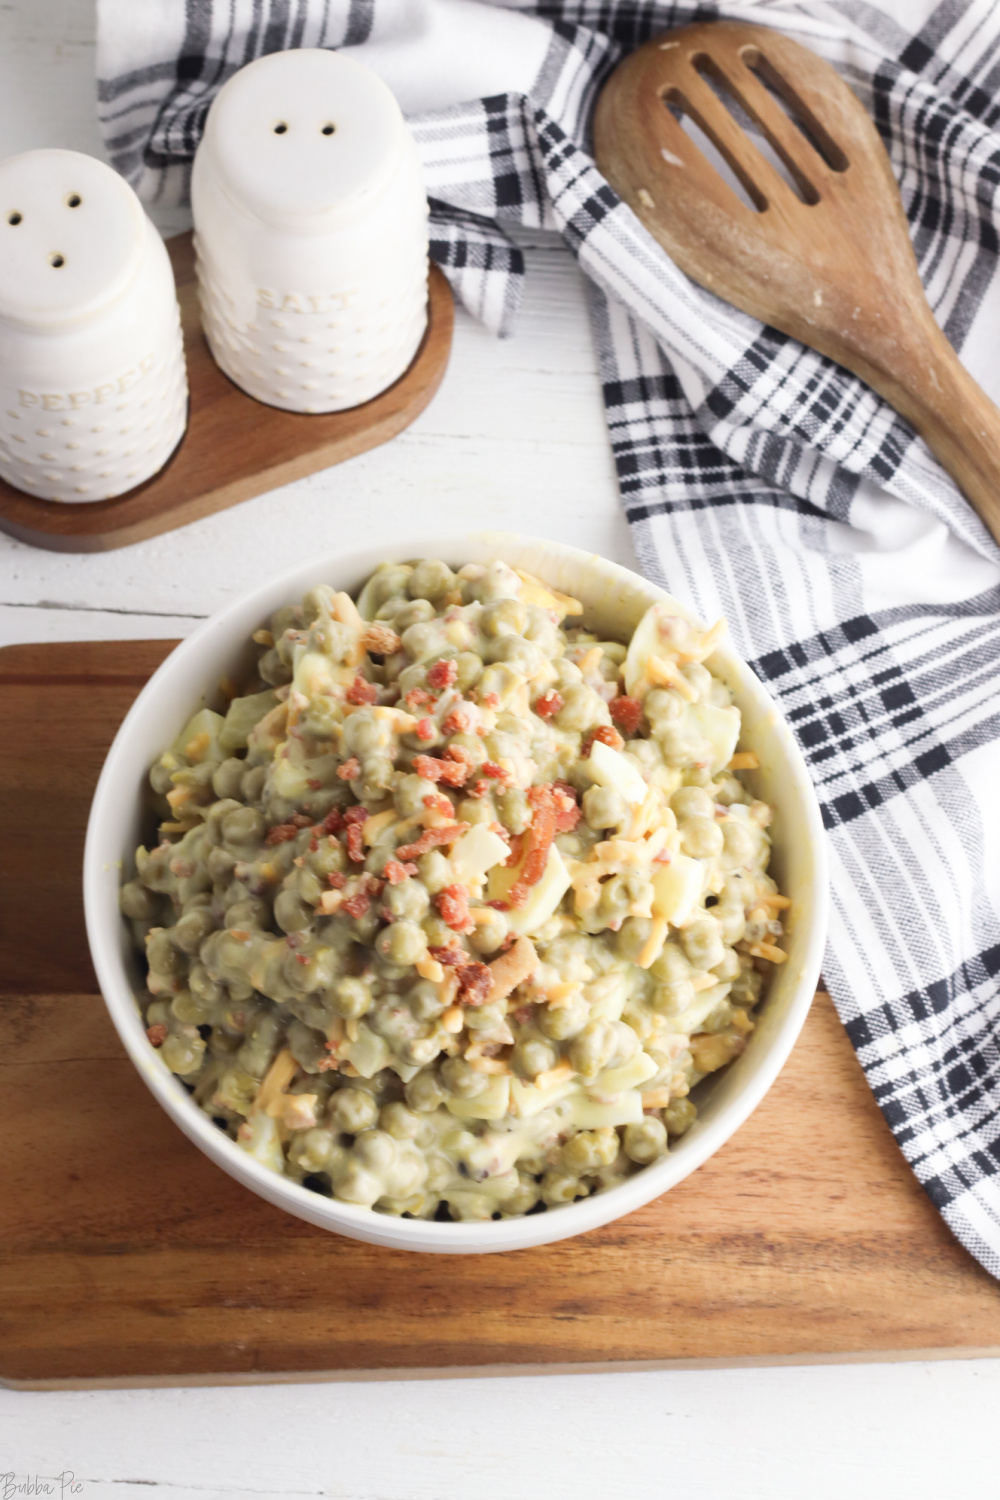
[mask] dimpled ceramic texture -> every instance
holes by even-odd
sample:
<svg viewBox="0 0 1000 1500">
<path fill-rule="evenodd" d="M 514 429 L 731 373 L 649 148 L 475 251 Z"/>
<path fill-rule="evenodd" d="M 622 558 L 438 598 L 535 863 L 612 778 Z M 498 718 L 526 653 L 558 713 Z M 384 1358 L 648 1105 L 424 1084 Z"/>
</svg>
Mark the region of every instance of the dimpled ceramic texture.
<svg viewBox="0 0 1000 1500">
<path fill-rule="evenodd" d="M 73 503 L 103 500 L 131 490 L 162 468 L 184 435 L 187 411 L 187 383 L 175 286 L 166 249 L 130 187 L 109 167 L 86 155 L 55 149 L 27 152 L 0 163 L 0 475 L 7 483 L 38 498 Z"/>
<path fill-rule="evenodd" d="M 267 404 L 292 411 L 321 413 L 347 409 L 375 397 L 403 374 L 417 352 L 427 321 L 427 206 L 416 149 L 393 95 L 371 71 L 335 52 L 305 49 L 275 53 L 251 63 L 227 81 L 212 105 L 192 173 L 192 202 L 203 325 L 213 355 L 224 372 L 248 394 Z"/>
<path fill-rule="evenodd" d="M 482 1223 L 446 1223 L 395 1218 L 319 1195 L 259 1164 L 215 1127 L 148 1042 L 136 998 L 145 985 L 117 899 L 121 882 L 134 868 L 134 849 L 149 833 L 145 788 L 150 766 L 196 707 L 219 706 L 215 686 L 224 675 L 244 679 L 256 658 L 248 640 L 276 608 L 296 601 L 319 581 L 356 593 L 379 562 L 438 556 L 454 566 L 498 558 L 532 572 L 584 602 L 586 622 L 602 633 L 626 640 L 649 605 L 670 596 L 623 567 L 558 543 L 510 533 L 477 533 L 405 538 L 359 549 L 313 554 L 294 568 L 257 586 L 203 624 L 169 656 L 140 694 L 109 751 L 92 804 L 84 860 L 84 900 L 89 942 L 101 991 L 125 1048 L 151 1091 L 185 1134 L 221 1168 L 267 1200 L 314 1224 L 354 1238 L 395 1248 L 444 1253 L 507 1251 L 545 1243 L 587 1231 L 639 1208 L 683 1180 L 726 1141 L 758 1104 L 779 1072 L 805 1020 L 819 976 L 827 922 L 827 870 L 825 838 L 816 798 L 794 737 L 761 682 L 725 642 L 710 658 L 710 667 L 731 689 L 743 717 L 743 743 L 758 752 L 762 768 L 754 774 L 754 790 L 774 807 L 772 873 L 793 902 L 787 925 L 788 960 L 776 971 L 747 1049 L 733 1064 L 698 1088 L 699 1118 L 665 1157 L 610 1191 L 529 1217 Z M 693 618 L 683 604 L 671 601 L 679 614 Z"/>
</svg>

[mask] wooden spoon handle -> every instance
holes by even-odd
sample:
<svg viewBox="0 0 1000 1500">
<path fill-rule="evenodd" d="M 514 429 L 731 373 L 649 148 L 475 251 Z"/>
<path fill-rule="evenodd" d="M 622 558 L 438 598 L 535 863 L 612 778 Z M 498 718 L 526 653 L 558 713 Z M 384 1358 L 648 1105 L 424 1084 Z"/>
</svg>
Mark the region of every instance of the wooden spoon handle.
<svg viewBox="0 0 1000 1500">
<path fill-rule="evenodd" d="M 920 346 L 910 358 L 895 363 L 892 375 L 881 370 L 857 371 L 910 422 L 961 489 L 996 540 L 1000 543 L 1000 411 L 961 363 L 950 343 L 930 316 L 929 312 Z"/>
</svg>

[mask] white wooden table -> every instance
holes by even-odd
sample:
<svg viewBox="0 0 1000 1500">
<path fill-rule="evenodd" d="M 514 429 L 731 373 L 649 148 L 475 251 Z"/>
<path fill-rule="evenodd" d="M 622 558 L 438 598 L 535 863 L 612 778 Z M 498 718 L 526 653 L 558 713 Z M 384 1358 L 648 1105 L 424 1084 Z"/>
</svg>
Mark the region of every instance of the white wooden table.
<svg viewBox="0 0 1000 1500">
<path fill-rule="evenodd" d="M 0 1390 L 0 1500 L 31 1493 L 120 1499 L 331 1496 L 341 1500 L 612 1500 L 641 1493 L 774 1500 L 894 1500 L 941 1500 L 998 1493 L 995 1430 L 1000 1362 L 923 1363 L 208 1389 L 31 1394 Z M 33 550 L 0 536 L 0 642 L 182 635 L 236 592 L 314 547 L 478 521 L 564 538 L 628 564 L 635 561 L 614 483 L 580 275 L 559 243 L 539 240 L 529 251 L 530 286 L 516 339 L 499 344 L 459 312 L 452 361 L 442 391 L 418 422 L 390 445 L 184 530 L 105 556 L 64 556 Z M 90 0 L 0 0 L 0 157 L 41 144 L 102 153 L 93 108 L 93 5 Z M 17 1489 L 36 1478 L 51 1488 Z"/>
</svg>

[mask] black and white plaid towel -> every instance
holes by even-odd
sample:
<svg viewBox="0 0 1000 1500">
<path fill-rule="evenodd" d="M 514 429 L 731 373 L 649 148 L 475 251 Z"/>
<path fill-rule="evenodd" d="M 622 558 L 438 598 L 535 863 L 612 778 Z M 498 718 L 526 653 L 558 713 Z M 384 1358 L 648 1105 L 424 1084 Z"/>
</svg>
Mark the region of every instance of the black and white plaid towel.
<svg viewBox="0 0 1000 1500">
<path fill-rule="evenodd" d="M 1000 311 L 996 272 L 1000 229 L 1000 0 L 773 0 L 716 6 L 634 0 L 560 0 L 504 6 L 463 0 L 158 0 L 100 0 L 100 103 L 112 159 L 148 201 L 181 203 L 207 108 L 221 83 L 254 56 L 292 46 L 352 47 L 391 84 L 408 114 L 422 154 L 432 209 L 432 250 L 466 307 L 500 334 L 511 331 L 523 277 L 523 259 L 500 226 L 558 227 L 588 275 L 609 429 L 623 498 L 642 568 L 709 618 L 726 615 L 737 647 L 765 680 L 798 734 L 822 803 L 832 854 L 834 912 L 824 974 L 870 1084 L 906 1158 L 956 1235 L 992 1274 L 1000 1274 L 1000 549 L 924 446 L 878 397 L 837 365 L 722 303 L 681 275 L 598 173 L 588 149 L 588 122 L 597 89 L 621 54 L 661 29 L 719 15 L 778 27 L 836 64 L 875 119 L 899 181 L 924 282 L 940 323 L 979 379 L 1000 394 L 1000 371 L 991 367 Z"/>
</svg>

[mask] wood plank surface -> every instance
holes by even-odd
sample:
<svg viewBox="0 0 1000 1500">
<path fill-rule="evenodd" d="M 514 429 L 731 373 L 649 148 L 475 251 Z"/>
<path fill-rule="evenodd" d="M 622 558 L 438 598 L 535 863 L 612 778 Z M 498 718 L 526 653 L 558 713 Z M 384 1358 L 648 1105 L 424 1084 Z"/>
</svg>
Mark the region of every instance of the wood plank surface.
<svg viewBox="0 0 1000 1500">
<path fill-rule="evenodd" d="M 769 1096 L 734 1138 L 691 1178 L 640 1212 L 575 1240 L 507 1255 L 453 1258 L 407 1254 L 356 1243 L 305 1224 L 260 1201 L 202 1157 L 161 1111 L 126 1058 L 96 993 L 84 940 L 79 890 L 81 851 L 90 793 L 117 722 L 169 642 L 13 647 L 0 653 L 0 990 L 0 1100 L 6 1148 L 0 1159 L 0 1377 L 12 1383 L 158 1381 L 184 1378 L 526 1368 L 973 1353 L 1000 1348 L 1000 1289 L 954 1240 L 904 1162 L 872 1098 L 828 997 L 818 996 L 799 1043 Z"/>
<path fill-rule="evenodd" d="M 186 435 L 165 468 L 141 486 L 110 500 L 79 504 L 51 502 L 27 495 L 0 480 L 0 529 L 25 542 L 50 550 L 74 552 L 106 551 L 150 538 L 350 458 L 389 440 L 411 423 L 437 391 L 448 363 L 454 324 L 453 299 L 446 279 L 436 266 L 430 269 L 427 330 L 411 365 L 392 386 L 368 402 L 346 411 L 309 415 L 287 412 L 257 402 L 235 386 L 214 362 L 202 332 L 191 233 L 172 238 L 167 245 L 176 278 L 190 391 L 189 421 Z"/>
</svg>

